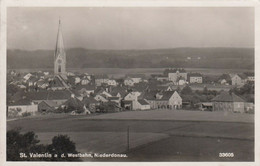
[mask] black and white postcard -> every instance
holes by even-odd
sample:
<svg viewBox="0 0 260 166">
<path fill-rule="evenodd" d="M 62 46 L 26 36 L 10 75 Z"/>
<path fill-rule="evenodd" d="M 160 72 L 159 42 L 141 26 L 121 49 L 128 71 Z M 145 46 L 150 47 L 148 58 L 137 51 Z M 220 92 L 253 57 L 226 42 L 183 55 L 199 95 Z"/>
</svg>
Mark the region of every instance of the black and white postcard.
<svg viewBox="0 0 260 166">
<path fill-rule="evenodd" d="M 115 2 L 97 1 L 21 1 L 2 1 L 1 14 L 1 154 L 1 163 L 8 165 L 19 164 L 73 164 L 94 164 L 118 162 L 122 164 L 137 162 L 148 164 L 154 162 L 161 164 L 197 164 L 206 165 L 210 164 L 223 165 L 259 165 L 259 150 L 257 120 L 258 111 L 257 96 L 257 76 L 259 49 L 259 28 L 257 20 L 259 2 L 250 1 L 222 2 L 199 2 L 194 1 L 183 3 L 179 2 L 151 1 L 138 2 L 122 1 Z"/>
</svg>

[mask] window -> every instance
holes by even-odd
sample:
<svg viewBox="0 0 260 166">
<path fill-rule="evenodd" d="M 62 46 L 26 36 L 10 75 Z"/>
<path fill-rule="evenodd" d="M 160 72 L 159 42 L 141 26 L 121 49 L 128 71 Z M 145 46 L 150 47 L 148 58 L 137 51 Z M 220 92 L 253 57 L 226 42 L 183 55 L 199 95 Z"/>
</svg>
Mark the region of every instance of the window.
<svg viewBox="0 0 260 166">
<path fill-rule="evenodd" d="M 58 71 L 60 74 L 61 70 L 61 65 L 59 65 L 58 67 Z"/>
</svg>

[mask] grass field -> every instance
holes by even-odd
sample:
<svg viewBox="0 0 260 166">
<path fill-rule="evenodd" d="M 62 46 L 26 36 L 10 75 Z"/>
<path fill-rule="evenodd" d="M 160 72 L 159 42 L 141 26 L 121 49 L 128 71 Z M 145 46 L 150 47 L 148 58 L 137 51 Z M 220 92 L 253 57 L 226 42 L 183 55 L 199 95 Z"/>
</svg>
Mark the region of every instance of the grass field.
<svg viewBox="0 0 260 166">
<path fill-rule="evenodd" d="M 34 131 L 39 137 L 42 143 L 50 143 L 52 137 L 59 134 L 67 134 L 76 144 L 77 150 L 83 153 L 87 152 L 108 153 L 127 153 L 129 157 L 124 159 L 116 158 L 97 159 L 108 161 L 147 161 L 151 160 L 156 161 L 209 161 L 217 160 L 224 161 L 228 160 L 237 161 L 252 161 L 254 157 L 254 120 L 253 115 L 243 114 L 227 114 L 211 112 L 187 111 L 172 111 L 163 110 L 159 111 L 143 111 L 135 112 L 133 111 L 107 114 L 92 116 L 82 116 L 58 115 L 52 116 L 28 118 L 10 121 L 7 122 L 7 129 L 11 129 L 21 127 L 23 132 L 30 131 Z M 221 152 L 234 152 L 236 157 L 232 158 L 219 158 L 217 154 Z M 127 128 L 130 127 L 130 151 L 126 151 L 127 147 Z"/>
</svg>

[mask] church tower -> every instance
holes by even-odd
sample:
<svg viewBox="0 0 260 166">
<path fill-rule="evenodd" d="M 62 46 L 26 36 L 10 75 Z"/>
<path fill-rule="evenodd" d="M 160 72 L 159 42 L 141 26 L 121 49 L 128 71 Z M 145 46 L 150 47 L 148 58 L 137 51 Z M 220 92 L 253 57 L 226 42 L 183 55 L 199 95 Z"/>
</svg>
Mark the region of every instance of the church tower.
<svg viewBox="0 0 260 166">
<path fill-rule="evenodd" d="M 66 77 L 66 56 L 64 46 L 62 33 L 61 26 L 61 22 L 59 19 L 59 24 L 57 38 L 55 51 L 54 56 L 54 74 L 57 75 L 63 76 Z"/>
</svg>

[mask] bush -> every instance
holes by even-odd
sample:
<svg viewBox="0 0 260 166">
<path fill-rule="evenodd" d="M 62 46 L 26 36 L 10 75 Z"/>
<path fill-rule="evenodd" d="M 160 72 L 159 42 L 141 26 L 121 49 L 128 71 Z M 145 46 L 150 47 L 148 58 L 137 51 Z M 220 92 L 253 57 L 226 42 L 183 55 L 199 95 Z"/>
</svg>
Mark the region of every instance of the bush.
<svg viewBox="0 0 260 166">
<path fill-rule="evenodd" d="M 31 113 L 29 112 L 25 112 L 21 114 L 23 115 L 22 116 L 24 117 L 31 116 Z"/>
</svg>

